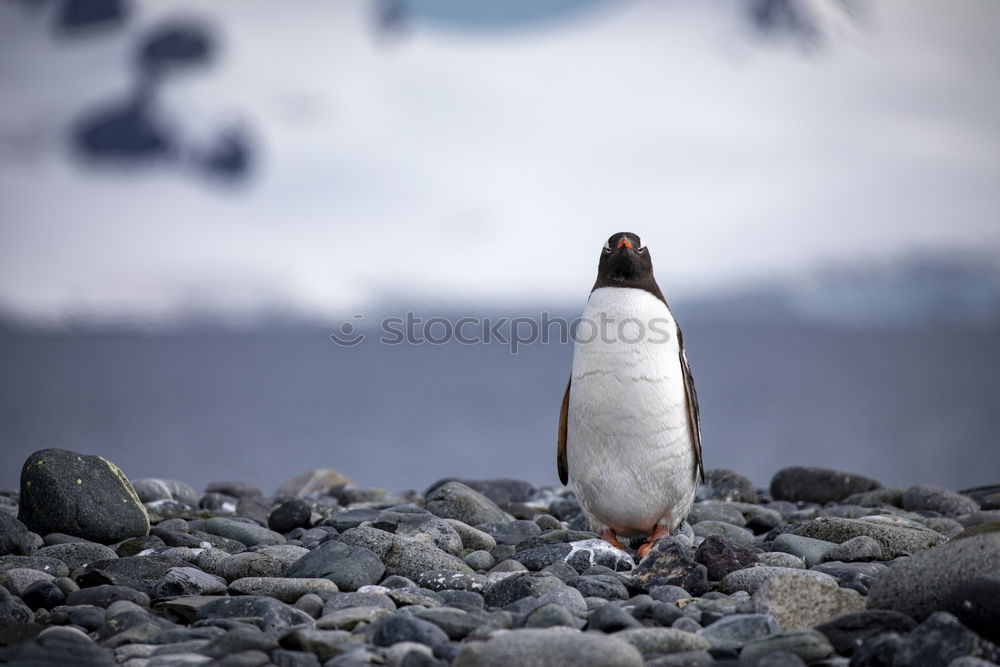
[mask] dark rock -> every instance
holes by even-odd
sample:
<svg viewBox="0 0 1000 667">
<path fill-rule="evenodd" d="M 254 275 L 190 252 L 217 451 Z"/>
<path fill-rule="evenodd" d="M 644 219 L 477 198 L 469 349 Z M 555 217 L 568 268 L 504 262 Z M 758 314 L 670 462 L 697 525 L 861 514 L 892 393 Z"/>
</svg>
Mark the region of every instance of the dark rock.
<svg viewBox="0 0 1000 667">
<path fill-rule="evenodd" d="M 643 590 L 648 590 L 655 586 L 666 585 L 675 585 L 683 588 L 694 596 L 700 596 L 708 590 L 707 581 L 707 567 L 690 559 L 687 550 L 677 537 L 667 537 L 657 541 L 632 573 L 635 586 Z"/>
<path fill-rule="evenodd" d="M 764 656 L 758 663 L 758 667 L 805 667 L 807 663 L 797 654 L 785 651 L 777 651 Z"/>
<path fill-rule="evenodd" d="M 924 665 L 947 665 L 954 659 L 965 656 L 979 657 L 993 661 L 1000 659 L 1000 648 L 984 640 L 963 625 L 952 615 L 945 612 L 934 612 L 925 621 L 903 638 L 898 650 L 893 659 L 893 667 L 920 667 Z"/>
<path fill-rule="evenodd" d="M 642 655 L 636 648 L 615 636 L 596 633 L 583 633 L 567 628 L 549 628 L 545 629 L 527 629 L 495 635 L 486 642 L 465 643 L 455 658 L 452 667 L 510 667 L 514 665 L 573 665 L 577 667 L 640 667 L 643 663 Z"/>
<path fill-rule="evenodd" d="M 225 494 L 213 492 L 209 492 L 203 494 L 199 500 L 198 508 L 217 513 L 226 513 L 231 514 L 235 512 L 238 501 L 236 497 Z"/>
<path fill-rule="evenodd" d="M 641 627 L 640 623 L 630 614 L 622 608 L 614 604 L 604 604 L 593 611 L 588 620 L 585 629 L 603 632 L 608 634 L 617 632 L 625 629 Z"/>
<path fill-rule="evenodd" d="M 718 590 L 724 593 L 732 594 L 738 591 L 746 591 L 752 594 L 770 578 L 784 575 L 813 580 L 830 587 L 836 588 L 837 582 L 833 577 L 827 574 L 810 570 L 783 567 L 767 566 L 757 566 L 732 572 L 719 583 Z"/>
<path fill-rule="evenodd" d="M 126 586 L 110 585 L 99 585 L 87 588 L 82 588 L 69 594 L 66 599 L 66 604 L 74 606 L 85 605 L 90 605 L 95 607 L 106 608 L 116 601 L 125 600 L 147 608 L 150 604 L 150 596 L 145 593 Z"/>
<path fill-rule="evenodd" d="M 154 535 L 146 535 L 127 539 L 119 544 L 115 550 L 118 557 L 123 557 L 134 556 L 149 549 L 158 550 L 163 550 L 167 546 L 162 539 Z"/>
<path fill-rule="evenodd" d="M 285 649 L 273 650 L 270 655 L 271 662 L 277 667 L 320 667 L 321 664 L 317 656 L 309 652 Z"/>
<path fill-rule="evenodd" d="M 248 577 L 236 580 L 229 584 L 228 590 L 231 595 L 264 595 L 275 598 L 287 603 L 293 603 L 307 594 L 330 594 L 338 592 L 336 585 L 328 579 L 318 578 L 253 577 Z"/>
<path fill-rule="evenodd" d="M 70 569 L 67 564 L 60 560 L 52 557 L 38 556 L 36 551 L 36 555 L 29 556 L 9 555 L 0 557 L 0 572 L 12 569 L 25 568 L 39 570 L 47 573 L 55 577 L 63 577 L 68 576 Z"/>
<path fill-rule="evenodd" d="M 384 563 L 387 575 L 398 575 L 413 578 L 428 570 L 455 570 L 469 574 L 475 574 L 462 560 L 439 549 L 426 541 L 397 535 L 369 526 L 362 526 L 345 531 L 338 539 L 343 543 L 367 548 L 376 554 Z"/>
<path fill-rule="evenodd" d="M 627 600 L 629 596 L 626 586 L 616 576 L 604 574 L 577 577 L 566 583 L 577 590 L 585 597 L 598 597 L 608 600 Z"/>
<path fill-rule="evenodd" d="M 198 507 L 198 494 L 192 487 L 183 482 L 166 479 L 146 478 L 132 481 L 133 487 L 141 502 L 146 503 L 162 500 L 175 500 L 191 507 Z"/>
<path fill-rule="evenodd" d="M 216 535 L 239 542 L 246 546 L 261 546 L 279 544 L 284 544 L 285 538 L 281 535 L 255 523 L 220 517 L 214 517 L 201 523 L 201 530 L 212 535 Z"/>
<path fill-rule="evenodd" d="M 345 653 L 345 646 L 352 646 L 348 641 L 351 635 L 345 631 L 316 629 L 304 626 L 290 629 L 280 640 L 281 646 L 288 648 L 311 652 L 315 654 L 322 660 L 327 660 Z M 331 661 L 323 664 L 328 665 L 337 664 Z"/>
<path fill-rule="evenodd" d="M 31 555 L 35 550 L 34 541 L 29 530 L 21 521 L 4 511 L 0 511 L 0 556 L 9 554 L 18 555 Z"/>
<path fill-rule="evenodd" d="M 799 557 L 805 562 L 806 566 L 810 567 L 822 561 L 823 557 L 829 550 L 838 546 L 832 542 L 789 533 L 784 533 L 777 536 L 771 543 L 769 551 L 776 551 L 788 553 Z M 878 552 L 881 554 L 881 547 Z"/>
<path fill-rule="evenodd" d="M 875 635 L 867 640 L 857 649 L 851 657 L 850 663 L 851 667 L 891 667 L 895 656 L 898 652 L 902 644 L 902 639 L 897 632 L 886 632 Z"/>
<path fill-rule="evenodd" d="M 289 567 L 285 576 L 292 578 L 325 578 L 335 583 L 341 591 L 354 591 L 362 586 L 377 583 L 382 577 L 386 570 L 385 566 L 376 554 L 366 548 L 332 541 L 322 544 L 303 556 Z"/>
<path fill-rule="evenodd" d="M 541 628 L 565 626 L 568 627 L 576 627 L 576 622 L 571 612 L 563 605 L 556 603 L 548 603 L 538 607 L 528 615 L 524 622 L 524 626 L 530 628 Z"/>
<path fill-rule="evenodd" d="M 463 541 L 456 529 L 447 521 L 426 512 L 399 512 L 386 510 L 379 514 L 371 523 L 373 527 L 399 535 L 427 540 L 443 551 L 456 556 L 461 554 L 463 549 Z"/>
<path fill-rule="evenodd" d="M 956 584 L 944 599 L 943 609 L 954 614 L 960 622 L 995 644 L 1000 644 L 1000 574 L 987 574 Z"/>
<path fill-rule="evenodd" d="M 817 626 L 816 629 L 826 636 L 837 654 L 850 656 L 865 642 L 870 638 L 881 633 L 888 632 L 907 633 L 916 626 L 915 621 L 905 614 L 887 610 L 865 610 L 844 615 Z"/>
<path fill-rule="evenodd" d="M 211 643 L 198 651 L 202 654 L 214 658 L 219 658 L 242 651 L 253 650 L 269 651 L 278 647 L 278 641 L 273 637 L 266 634 L 256 627 L 248 626 L 244 626 L 231 629 L 212 639 Z"/>
<path fill-rule="evenodd" d="M 751 503 L 756 503 L 758 499 L 757 490 L 751 481 L 744 476 L 731 470 L 721 469 L 705 470 L 703 484 L 698 490 L 698 496 L 701 500 L 710 499 Z"/>
<path fill-rule="evenodd" d="M 63 604 L 66 600 L 66 596 L 60 588 L 50 581 L 37 581 L 24 590 L 20 595 L 21 599 L 31 610 L 44 609 L 50 610 L 59 605 Z"/>
<path fill-rule="evenodd" d="M 597 535 L 593 532 L 572 530 L 552 530 L 520 542 L 516 547 L 515 552 L 519 552 L 553 544 L 558 544 L 580 542 L 588 541 L 592 539 L 597 539 Z"/>
<path fill-rule="evenodd" d="M 222 577 L 228 581 L 233 581 L 242 578 L 260 576 L 283 576 L 287 569 L 283 562 L 276 558 L 260 552 L 244 552 L 226 557 L 218 563 L 213 565 L 203 562 L 204 554 L 198 559 L 197 564 L 204 569 Z"/>
<path fill-rule="evenodd" d="M 75 576 L 76 582 L 83 588 L 106 584 L 129 587 L 150 595 L 156 583 L 170 568 L 188 566 L 187 562 L 177 557 L 163 554 L 150 554 L 145 556 L 135 556 L 112 560 L 95 562 L 84 567 L 81 573 Z"/>
<path fill-rule="evenodd" d="M 713 649 L 737 649 L 749 642 L 777 632 L 781 629 L 776 619 L 768 614 L 733 614 L 724 617 L 708 626 L 698 631 L 697 634 L 707 640 Z"/>
<path fill-rule="evenodd" d="M 89 605 L 79 605 L 75 606 L 67 606 L 65 609 L 70 624 L 83 628 L 88 632 L 95 632 L 104 625 L 106 614 L 105 610 L 101 608 Z"/>
<path fill-rule="evenodd" d="M 205 572 L 195 567 L 178 567 L 169 569 L 153 586 L 151 595 L 155 598 L 161 598 L 181 596 L 226 594 L 227 590 L 226 582 L 220 577 Z"/>
<path fill-rule="evenodd" d="M 496 504 L 484 495 L 466 485 L 459 482 L 448 482 L 436 488 L 427 495 L 425 505 L 427 510 L 442 518 L 449 518 L 459 520 L 471 526 L 493 522 L 507 522 L 509 518 Z"/>
<path fill-rule="evenodd" d="M 324 521 L 324 525 L 335 528 L 340 533 L 359 526 L 363 523 L 375 520 L 382 513 L 378 510 L 367 508 L 354 508 L 329 517 Z"/>
<path fill-rule="evenodd" d="M 260 619 L 260 627 L 266 634 L 281 634 L 294 625 L 305 623 L 312 623 L 312 618 L 303 612 L 273 598 L 262 596 L 237 596 L 220 598 L 209 602 L 200 607 L 197 612 L 197 619 L 236 619 L 253 618 Z"/>
<path fill-rule="evenodd" d="M 480 593 L 470 590 L 451 590 L 445 589 L 437 592 L 447 606 L 463 609 L 467 611 L 472 611 L 484 608 L 485 604 L 484 598 Z"/>
<path fill-rule="evenodd" d="M 524 481 L 503 478 L 497 479 L 477 480 L 446 478 L 433 483 L 423 495 L 428 498 L 434 490 L 449 482 L 459 482 L 479 492 L 498 505 L 509 503 L 525 503 L 533 497 L 536 492 L 534 485 Z"/>
<path fill-rule="evenodd" d="M 271 530 L 281 533 L 286 533 L 298 527 L 309 527 L 312 511 L 310 505 L 301 499 L 293 499 L 273 510 L 268 518 L 268 526 Z"/>
<path fill-rule="evenodd" d="M 828 574 L 836 579 L 839 586 L 855 590 L 863 595 L 867 595 L 871 587 L 884 572 L 886 568 L 885 564 L 877 562 L 863 563 L 865 562 L 849 563 L 834 561 L 819 564 L 810 569 L 814 571 Z"/>
<path fill-rule="evenodd" d="M 337 488 L 351 484 L 351 479 L 335 471 L 327 469 L 316 469 L 307 472 L 282 485 L 277 491 L 277 496 L 282 497 L 298 498 L 300 499 L 315 495 L 325 495 Z"/>
<path fill-rule="evenodd" d="M 126 477 L 113 463 L 99 456 L 86 456 L 59 449 L 45 449 L 34 453 L 27 459 L 22 470 L 19 512 L 18 519 L 29 529 L 42 535 L 57 532 L 78 536 L 99 543 L 112 543 L 134 536 L 148 534 L 149 524 L 146 512 Z"/>
<path fill-rule="evenodd" d="M 52 558 L 57 559 L 65 564 L 71 572 L 77 568 L 94 562 L 118 559 L 118 554 L 110 547 L 92 542 L 79 542 L 53 545 L 44 547 L 36 552 L 36 557 Z"/>
<path fill-rule="evenodd" d="M 526 573 L 515 574 L 495 582 L 487 587 L 484 593 L 486 604 L 491 607 L 504 607 L 525 597 L 539 597 L 544 594 L 566 586 L 559 579 L 549 574 L 537 572 L 524 572 Z"/>
<path fill-rule="evenodd" d="M 486 578 L 480 575 L 446 570 L 429 570 L 420 574 L 416 578 L 416 583 L 423 587 L 433 591 L 455 590 L 476 592 L 484 590 L 486 584 Z"/>
<path fill-rule="evenodd" d="M 851 495 L 880 488 L 879 482 L 865 477 L 834 470 L 810 467 L 788 467 L 777 472 L 771 480 L 770 491 L 775 500 L 803 501 L 822 504 L 840 501 Z"/>
<path fill-rule="evenodd" d="M 78 630 L 64 627 L 53 627 L 45 630 L 32 640 L 4 649 L 0 649 L 0 661 L 16 665 L 30 666 L 59 665 L 72 665 L 76 667 L 113 667 L 116 663 L 112 652 L 100 647 L 86 635 Z"/>
<path fill-rule="evenodd" d="M 396 603 L 397 607 L 401 607 L 413 605 L 420 605 L 428 608 L 441 606 L 443 602 L 442 598 L 434 591 L 416 586 L 411 587 L 395 588 L 388 591 L 387 595 Z"/>
<path fill-rule="evenodd" d="M 902 508 L 911 511 L 930 511 L 937 512 L 945 516 L 958 516 L 978 511 L 980 507 L 976 501 L 970 498 L 939 487 L 928 485 L 916 485 L 906 490 L 902 497 Z"/>
<path fill-rule="evenodd" d="M 34 615 L 29 607 L 17 597 L 12 595 L 6 588 L 0 586 L 0 627 L 27 623 L 33 619 Z"/>
<path fill-rule="evenodd" d="M 384 609 L 391 612 L 397 609 L 396 604 L 386 594 L 376 593 L 342 592 L 333 595 L 328 598 L 323 609 L 323 615 L 327 615 L 339 610 L 357 607 L 372 607 Z"/>
<path fill-rule="evenodd" d="M 410 641 L 432 646 L 449 642 L 448 635 L 440 628 L 431 622 L 419 619 L 411 615 L 402 613 L 396 613 L 381 618 L 373 622 L 371 626 L 371 642 L 377 646 L 391 646 L 399 642 Z"/>
<path fill-rule="evenodd" d="M 535 522 L 528 520 L 516 520 L 512 521 L 501 521 L 477 524 L 476 528 L 488 534 L 494 538 L 498 545 L 517 545 L 526 540 L 537 536 L 541 533 L 541 529 Z"/>
<path fill-rule="evenodd" d="M 757 563 L 757 554 L 753 549 L 733 542 L 721 536 L 709 536 L 697 547 L 694 560 L 706 567 L 708 579 L 712 581 L 718 581 L 733 571 L 753 566 Z"/>
<path fill-rule="evenodd" d="M 471 612 L 454 608 L 441 607 L 426 609 L 417 609 L 413 612 L 414 616 L 422 620 L 428 621 L 436 625 L 444 631 L 452 641 L 460 641 L 482 625 L 489 622 L 490 616 L 485 612 L 477 610 Z"/>
<path fill-rule="evenodd" d="M 833 653 L 832 647 L 822 634 L 814 630 L 791 630 L 778 632 L 750 642 L 744 646 L 740 653 L 740 664 L 755 667 L 759 665 L 766 656 L 781 651 L 792 653 L 798 656 L 807 663 L 811 663 L 830 657 Z"/>
<path fill-rule="evenodd" d="M 235 512 L 238 517 L 251 519 L 255 523 L 265 527 L 268 523 L 268 520 L 272 510 L 272 506 L 259 497 L 245 497 L 239 499 L 236 506 Z"/>
<path fill-rule="evenodd" d="M 657 585 L 649 588 L 649 595 L 654 600 L 669 603 L 693 597 L 688 591 L 679 586 L 673 585 Z"/>
<path fill-rule="evenodd" d="M 993 532 L 952 541 L 895 563 L 872 585 L 868 598 L 868 608 L 896 610 L 921 620 L 936 610 L 942 609 L 953 589 L 960 584 L 972 581 L 981 575 L 994 574 L 1000 570 L 1000 533 Z"/>
</svg>

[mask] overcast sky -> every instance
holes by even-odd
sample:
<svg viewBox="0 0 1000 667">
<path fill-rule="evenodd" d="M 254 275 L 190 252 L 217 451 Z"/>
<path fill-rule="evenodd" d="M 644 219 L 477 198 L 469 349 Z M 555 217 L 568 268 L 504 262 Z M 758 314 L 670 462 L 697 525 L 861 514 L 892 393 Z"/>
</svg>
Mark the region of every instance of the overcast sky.
<svg viewBox="0 0 1000 667">
<path fill-rule="evenodd" d="M 278 307 L 330 316 L 384 302 L 582 304 L 593 281 L 600 246 L 612 231 L 633 230 L 648 244 L 668 299 L 737 286 L 770 275 L 789 275 L 829 262 L 891 258 L 914 250 L 971 249 L 997 254 L 1000 247 L 1000 4 L 992 0 L 949 2 L 902 0 L 870 2 L 858 21 L 830 16 L 826 47 L 808 54 L 791 43 L 768 43 L 751 34 L 733 2 L 606 1 L 576 16 L 491 30 L 417 17 L 404 39 L 390 40 L 374 31 L 368 2 L 189 1 L 142 1 L 124 32 L 108 37 L 55 42 L 42 14 L 22 15 L 11 2 L 0 9 L 0 308 L 47 318 L 79 313 L 155 317 L 192 307 L 239 313 Z M 259 158 L 252 178 L 241 187 L 218 187 L 175 167 L 97 171 L 70 160 L 65 133 L 80 113 L 125 94 L 132 76 L 130 54 L 149 25 L 181 11 L 217 21 L 223 49 L 215 67 L 182 76 L 164 89 L 163 110 L 190 141 L 201 140 L 233 118 L 245 118 Z"/>
</svg>

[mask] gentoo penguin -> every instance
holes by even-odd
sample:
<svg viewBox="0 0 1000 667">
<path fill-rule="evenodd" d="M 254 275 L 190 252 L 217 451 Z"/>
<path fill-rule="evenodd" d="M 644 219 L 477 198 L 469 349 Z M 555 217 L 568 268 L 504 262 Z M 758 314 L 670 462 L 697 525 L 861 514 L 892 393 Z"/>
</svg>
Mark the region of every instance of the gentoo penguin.
<svg viewBox="0 0 1000 667">
<path fill-rule="evenodd" d="M 694 500 L 697 484 L 703 479 L 699 408 L 692 375 L 686 359 L 681 332 L 654 277 L 650 254 L 637 235 L 625 232 L 612 235 L 601 251 L 597 278 L 576 332 L 572 371 L 562 403 L 558 432 L 557 469 L 563 485 L 572 477 L 578 501 L 597 532 L 610 544 L 623 549 L 619 539 L 649 536 L 637 551 L 643 557 L 656 540 L 671 533 L 687 517 Z"/>
</svg>

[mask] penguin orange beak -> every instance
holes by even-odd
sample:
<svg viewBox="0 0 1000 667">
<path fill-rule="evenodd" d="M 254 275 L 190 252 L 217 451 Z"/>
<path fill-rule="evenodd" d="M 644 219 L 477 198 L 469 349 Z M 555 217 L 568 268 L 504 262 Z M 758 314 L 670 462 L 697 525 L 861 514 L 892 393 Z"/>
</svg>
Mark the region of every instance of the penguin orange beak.
<svg viewBox="0 0 1000 667">
<path fill-rule="evenodd" d="M 629 249 L 633 249 L 632 245 L 626 236 L 622 236 L 617 244 L 616 249 L 622 248 L 623 246 Z"/>
</svg>

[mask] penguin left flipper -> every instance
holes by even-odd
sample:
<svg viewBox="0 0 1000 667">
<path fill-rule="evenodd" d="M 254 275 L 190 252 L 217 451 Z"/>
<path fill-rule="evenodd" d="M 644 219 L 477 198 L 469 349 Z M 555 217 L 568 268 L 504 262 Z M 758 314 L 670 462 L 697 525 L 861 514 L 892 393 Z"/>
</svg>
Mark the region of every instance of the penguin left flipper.
<svg viewBox="0 0 1000 667">
<path fill-rule="evenodd" d="M 680 362 L 682 370 L 691 439 L 695 459 L 694 474 L 694 479 L 699 482 L 704 482 L 700 424 L 700 409 L 691 369 L 686 357 L 681 331 L 678 326 L 677 332 L 680 354 Z"/>
<path fill-rule="evenodd" d="M 568 412 L 570 394 L 571 378 L 569 379 L 562 403 L 560 413 L 558 433 L 557 456 L 557 469 L 559 478 L 563 485 L 568 485 L 567 438 Z M 700 461 L 700 451 L 699 453 L 699 463 Z"/>
</svg>

